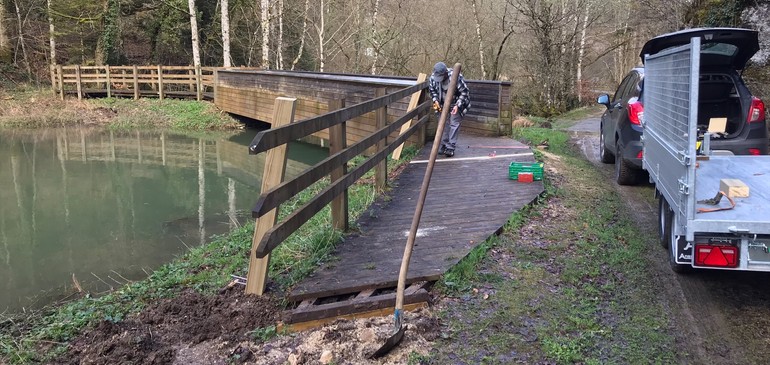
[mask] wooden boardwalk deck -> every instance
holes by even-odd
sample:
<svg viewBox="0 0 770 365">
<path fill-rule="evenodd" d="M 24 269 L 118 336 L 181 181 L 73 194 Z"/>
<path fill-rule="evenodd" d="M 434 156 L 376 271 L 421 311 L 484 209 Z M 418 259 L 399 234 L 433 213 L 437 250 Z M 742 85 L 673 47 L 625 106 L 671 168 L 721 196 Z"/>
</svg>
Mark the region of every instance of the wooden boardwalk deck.
<svg viewBox="0 0 770 365">
<path fill-rule="evenodd" d="M 535 199 L 544 190 L 542 182 L 522 183 L 507 178 L 511 161 L 534 162 L 532 151 L 527 146 L 508 138 L 465 135 L 461 132 L 455 156 L 451 158 L 439 157 L 434 168 L 408 273 L 408 283 L 436 280 L 469 253 L 476 246 L 499 231 L 514 212 Z M 388 199 L 380 199 L 358 221 L 360 232 L 349 236 L 336 249 L 337 260 L 327 263 L 293 289 L 289 295 L 290 300 L 296 302 L 306 301 L 305 308 L 313 301 L 327 297 L 350 295 L 349 300 L 364 292 L 371 294 L 374 289 L 392 288 L 396 286 L 404 248 L 427 164 L 431 144 L 427 144 L 394 183 Z M 328 315 L 346 314 L 338 311 Z"/>
</svg>

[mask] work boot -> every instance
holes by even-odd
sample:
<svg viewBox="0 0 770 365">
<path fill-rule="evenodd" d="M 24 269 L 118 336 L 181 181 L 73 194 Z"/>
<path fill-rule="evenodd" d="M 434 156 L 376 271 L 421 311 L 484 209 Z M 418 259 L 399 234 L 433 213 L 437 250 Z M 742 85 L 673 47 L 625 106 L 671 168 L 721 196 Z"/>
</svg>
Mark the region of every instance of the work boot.
<svg viewBox="0 0 770 365">
<path fill-rule="evenodd" d="M 454 149 L 445 149 L 444 154 L 446 157 L 450 157 L 454 156 Z"/>
<path fill-rule="evenodd" d="M 446 150 L 444 145 L 443 144 L 439 147 L 438 154 L 440 155 L 445 153 L 445 149 Z"/>
</svg>

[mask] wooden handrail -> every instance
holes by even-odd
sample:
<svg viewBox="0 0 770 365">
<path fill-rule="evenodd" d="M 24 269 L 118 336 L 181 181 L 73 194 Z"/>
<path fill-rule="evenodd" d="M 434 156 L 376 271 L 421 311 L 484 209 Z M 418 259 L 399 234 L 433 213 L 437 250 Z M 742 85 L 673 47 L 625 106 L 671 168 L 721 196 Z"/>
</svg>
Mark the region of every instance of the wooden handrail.
<svg viewBox="0 0 770 365">
<path fill-rule="evenodd" d="M 384 107 L 423 89 L 427 88 L 428 82 L 422 82 L 384 96 L 360 103 L 340 110 L 330 112 L 317 117 L 307 119 L 277 128 L 272 128 L 258 133 L 253 140 L 249 148 L 250 153 L 255 154 L 266 151 L 294 140 L 301 139 L 314 133 L 320 131 L 375 110 Z"/>
<path fill-rule="evenodd" d="M 215 87 L 214 82 L 214 75 L 217 70 L 231 70 L 246 69 L 253 70 L 257 68 L 231 67 L 204 67 L 184 66 L 102 66 L 59 65 L 51 68 L 52 87 L 63 99 L 65 91 L 71 93 L 77 90 L 81 90 L 78 94 L 81 98 L 83 93 L 103 90 L 110 96 L 114 95 L 116 90 L 132 90 L 135 98 L 142 94 L 151 95 L 156 95 L 162 98 L 168 96 L 170 92 L 186 91 L 194 96 L 199 100 L 203 100 L 204 90 L 211 90 Z M 75 85 L 74 89 L 66 87 L 69 85 Z"/>
<path fill-rule="evenodd" d="M 367 137 L 335 154 L 319 162 L 299 176 L 284 182 L 272 189 L 263 193 L 260 197 L 252 211 L 253 218 L 257 218 L 274 208 L 327 175 L 347 161 L 363 153 L 369 148 L 385 138 L 397 130 L 408 121 L 418 115 L 424 113 L 432 104 L 426 101 L 397 120 Z"/>
</svg>

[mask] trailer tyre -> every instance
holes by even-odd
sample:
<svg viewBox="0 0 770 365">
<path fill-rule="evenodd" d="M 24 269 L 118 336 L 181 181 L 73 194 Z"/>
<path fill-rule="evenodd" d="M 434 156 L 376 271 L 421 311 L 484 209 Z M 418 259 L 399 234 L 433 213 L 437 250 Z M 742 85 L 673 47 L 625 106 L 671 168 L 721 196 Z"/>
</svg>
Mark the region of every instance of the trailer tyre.
<svg viewBox="0 0 770 365">
<path fill-rule="evenodd" d="M 678 215 L 672 212 L 669 214 L 668 225 L 669 237 L 668 242 L 670 243 L 669 248 L 669 261 L 672 271 L 679 274 L 691 272 L 693 270 L 691 265 L 684 264 L 680 264 L 676 262 L 676 256 L 678 253 L 678 242 L 686 239 L 683 237 L 677 237 L 675 231 L 674 227 L 678 224 Z"/>
<path fill-rule="evenodd" d="M 671 234 L 670 222 L 672 213 L 670 207 L 665 198 L 662 194 L 659 194 L 658 223 L 659 242 L 665 250 L 669 248 L 669 238 Z"/>
<path fill-rule="evenodd" d="M 599 157 L 601 162 L 607 164 L 615 162 L 615 157 L 612 153 L 607 147 L 605 137 L 604 138 L 603 125 L 600 129 L 599 152 Z"/>
<path fill-rule="evenodd" d="M 628 164 L 623 158 L 623 150 L 619 142 L 616 145 L 615 168 L 615 176 L 616 182 L 620 185 L 637 185 L 639 178 L 639 173 L 631 167 Z"/>
</svg>

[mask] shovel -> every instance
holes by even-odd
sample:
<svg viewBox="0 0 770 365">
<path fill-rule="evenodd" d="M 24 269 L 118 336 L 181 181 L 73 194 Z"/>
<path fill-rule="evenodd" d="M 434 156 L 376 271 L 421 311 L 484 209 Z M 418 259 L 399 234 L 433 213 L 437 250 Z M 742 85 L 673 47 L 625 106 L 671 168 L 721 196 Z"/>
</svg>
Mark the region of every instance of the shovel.
<svg viewBox="0 0 770 365">
<path fill-rule="evenodd" d="M 404 300 L 404 293 L 409 263 L 416 236 L 435 161 L 442 138 L 444 126 L 449 114 L 451 103 L 457 83 L 458 77 L 462 66 L 458 63 L 454 65 L 452 75 L 445 100 L 439 120 L 433 144 L 421 188 L 419 198 L 417 203 L 402 260 L 398 281 L 394 318 L 395 325 L 393 333 L 379 349 L 368 357 L 372 359 L 384 356 L 400 343 L 406 330 L 402 323 L 402 316 Z"/>
</svg>

